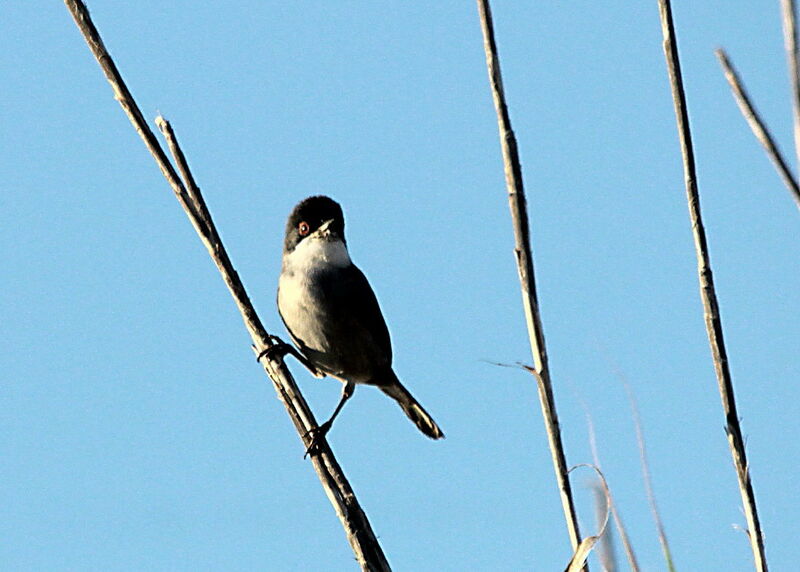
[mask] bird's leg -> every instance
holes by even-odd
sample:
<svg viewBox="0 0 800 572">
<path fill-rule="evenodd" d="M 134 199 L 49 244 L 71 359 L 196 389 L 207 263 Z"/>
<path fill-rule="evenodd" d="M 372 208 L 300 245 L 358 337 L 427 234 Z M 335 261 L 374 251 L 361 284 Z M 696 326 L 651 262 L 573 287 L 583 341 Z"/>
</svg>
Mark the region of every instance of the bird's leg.
<svg viewBox="0 0 800 572">
<path fill-rule="evenodd" d="M 257 355 L 257 361 L 259 361 L 265 356 L 272 358 L 277 357 L 284 358 L 288 353 L 293 356 L 303 365 L 309 370 L 312 375 L 318 378 L 322 378 L 326 375 L 319 370 L 304 356 L 293 346 L 281 340 L 278 336 L 270 335 L 269 338 L 273 345 L 265 349 Z"/>
<path fill-rule="evenodd" d="M 319 439 L 324 438 L 332 427 L 333 422 L 338 415 L 349 398 L 353 395 L 355 387 L 355 383 L 351 382 L 345 382 L 342 391 L 341 398 L 333 413 L 329 419 L 319 426 L 308 431 L 305 436 L 310 436 L 311 441 L 305 453 L 304 458 L 311 454 L 318 453 L 318 443 Z"/>
</svg>

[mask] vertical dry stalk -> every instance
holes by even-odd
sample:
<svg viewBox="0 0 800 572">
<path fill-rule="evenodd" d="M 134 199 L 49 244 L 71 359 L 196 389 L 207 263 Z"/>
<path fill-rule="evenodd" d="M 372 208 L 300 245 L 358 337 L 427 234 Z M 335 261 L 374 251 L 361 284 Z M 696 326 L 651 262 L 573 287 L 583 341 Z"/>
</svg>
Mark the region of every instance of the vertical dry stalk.
<svg viewBox="0 0 800 572">
<path fill-rule="evenodd" d="M 79 0 L 64 1 L 112 87 L 116 98 L 150 151 L 219 270 L 243 318 L 246 327 L 253 341 L 255 353 L 261 354 L 262 350 L 271 346 L 272 342 L 258 317 L 217 233 L 199 189 L 195 184 L 169 124 L 159 117 L 158 123 L 169 143 L 184 178 L 184 185 L 146 122 L 103 43 L 85 5 Z M 319 454 L 312 454 L 312 463 L 321 483 L 339 518 L 362 570 L 377 571 L 389 571 L 390 567 L 364 513 L 339 465 L 325 441 L 321 441 Z M 282 359 L 264 355 L 261 361 L 303 442 L 307 448 L 311 444 L 307 432 L 318 424 Z"/>
<path fill-rule="evenodd" d="M 740 78 L 723 48 L 715 51 L 734 96 L 742 114 L 750 126 L 751 130 L 762 145 L 791 194 L 800 209 L 800 188 L 796 179 L 769 131 L 752 104 L 750 99 L 745 90 Z"/>
<path fill-rule="evenodd" d="M 767 570 L 762 531 L 758 517 L 745 449 L 724 342 L 721 320 L 713 280 L 705 233 L 701 216 L 694 158 L 686 101 L 683 85 L 671 9 L 670 0 L 659 0 L 659 9 L 663 36 L 665 57 L 670 80 L 683 159 L 687 198 L 696 251 L 701 296 L 703 304 L 706 327 L 726 421 L 726 431 L 738 479 L 748 527 L 748 534 L 753 552 L 756 569 L 762 572 Z"/>
<path fill-rule="evenodd" d="M 571 490 L 552 388 L 542 326 L 536 294 L 534 271 L 530 245 L 529 227 L 524 189 L 516 139 L 511 127 L 509 115 L 505 101 L 490 8 L 488 0 L 477 0 L 483 34 L 487 66 L 498 122 L 509 202 L 515 239 L 515 252 L 522 292 L 524 310 L 534 363 L 534 373 L 538 383 L 539 396 L 564 513 L 573 551 L 577 548 L 581 540 Z"/>
<path fill-rule="evenodd" d="M 798 37 L 796 23 L 796 6 L 794 0 L 781 0 L 783 28 L 789 73 L 789 78 L 792 90 L 792 97 L 794 136 L 797 159 L 798 159 L 798 169 L 800 169 L 800 68 L 798 62 Z"/>
</svg>

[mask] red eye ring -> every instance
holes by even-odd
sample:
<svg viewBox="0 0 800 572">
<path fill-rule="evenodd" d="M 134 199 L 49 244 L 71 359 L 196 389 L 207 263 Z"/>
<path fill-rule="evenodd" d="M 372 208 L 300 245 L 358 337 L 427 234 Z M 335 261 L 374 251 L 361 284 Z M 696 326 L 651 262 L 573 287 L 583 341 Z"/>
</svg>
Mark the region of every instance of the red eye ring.
<svg viewBox="0 0 800 572">
<path fill-rule="evenodd" d="M 303 221 L 298 224 L 298 231 L 301 236 L 306 236 L 310 231 L 310 227 L 308 223 L 304 221 Z"/>
</svg>

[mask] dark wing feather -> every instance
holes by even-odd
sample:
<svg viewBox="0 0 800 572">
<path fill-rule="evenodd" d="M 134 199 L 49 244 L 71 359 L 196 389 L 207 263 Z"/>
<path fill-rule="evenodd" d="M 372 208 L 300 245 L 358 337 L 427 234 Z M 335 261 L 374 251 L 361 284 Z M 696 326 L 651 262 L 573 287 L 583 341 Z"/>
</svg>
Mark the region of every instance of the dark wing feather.
<svg viewBox="0 0 800 572">
<path fill-rule="evenodd" d="M 325 303 L 326 310 L 331 318 L 330 323 L 338 326 L 335 331 L 330 331 L 332 337 L 357 346 L 341 353 L 349 354 L 356 348 L 361 354 L 358 361 L 362 361 L 377 374 L 383 368 L 391 366 L 392 356 L 390 336 L 376 297 L 364 274 L 354 264 L 344 269 L 338 268 L 334 271 L 336 275 L 334 279 L 319 281 Z M 357 364 L 349 364 L 359 370 Z M 335 340 L 331 338 L 331 343 L 335 345 Z"/>
</svg>

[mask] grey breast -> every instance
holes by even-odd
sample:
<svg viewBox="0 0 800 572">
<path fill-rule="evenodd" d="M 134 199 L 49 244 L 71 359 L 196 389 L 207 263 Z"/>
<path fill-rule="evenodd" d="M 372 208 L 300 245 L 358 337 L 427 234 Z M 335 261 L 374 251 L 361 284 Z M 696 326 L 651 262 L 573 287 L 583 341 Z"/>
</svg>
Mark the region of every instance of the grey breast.
<svg viewBox="0 0 800 572">
<path fill-rule="evenodd" d="M 290 334 L 302 352 L 317 366 L 332 375 L 358 383 L 378 383 L 385 371 L 391 367 L 392 355 L 389 333 L 373 291 L 363 274 L 355 265 L 342 268 L 321 268 L 300 278 L 297 274 L 282 276 L 279 291 L 279 310 Z"/>
</svg>

